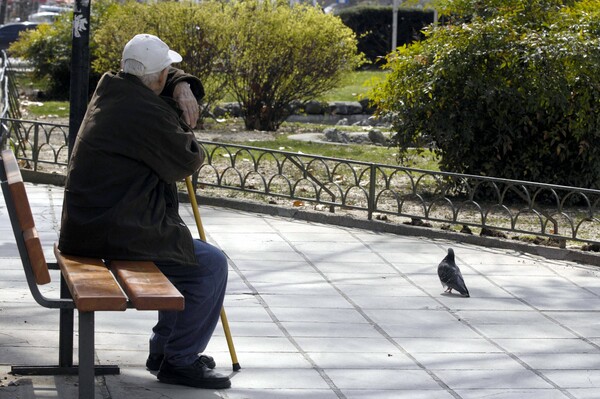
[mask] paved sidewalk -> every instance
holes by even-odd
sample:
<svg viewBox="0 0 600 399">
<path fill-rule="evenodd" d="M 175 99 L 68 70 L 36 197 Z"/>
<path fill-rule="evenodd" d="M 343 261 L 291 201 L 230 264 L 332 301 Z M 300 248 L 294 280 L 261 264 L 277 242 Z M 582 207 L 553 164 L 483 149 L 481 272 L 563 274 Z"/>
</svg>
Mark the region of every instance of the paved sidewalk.
<svg viewBox="0 0 600 399">
<path fill-rule="evenodd" d="M 246 398 L 257 399 L 301 398 L 320 399 L 338 398 L 395 399 L 497 398 L 525 399 L 600 398 L 600 269 L 555 261 L 509 251 L 488 249 L 454 242 L 376 233 L 355 229 L 335 227 L 203 206 L 201 212 L 209 241 L 221 247 L 230 258 L 230 277 L 225 306 L 242 370 L 234 374 L 221 326 L 206 352 L 216 357 L 219 372 L 231 373 L 233 388 L 219 392 L 160 384 L 144 367 L 149 331 L 156 318 L 155 312 L 97 313 L 97 357 L 99 364 L 119 363 L 122 375 L 97 378 L 97 398 L 128 399 Z M 58 312 L 42 308 L 33 301 L 26 285 L 4 203 L 0 203 L 0 399 L 31 398 L 77 398 L 77 377 L 21 377 L 7 374 L 11 364 L 55 364 L 57 359 Z M 27 185 L 40 236 L 51 260 L 51 246 L 56 241 L 62 200 L 62 187 Z M 443 294 L 435 269 L 449 247 L 454 249 L 472 298 Z M 185 221 L 196 231 L 189 204 L 182 204 Z M 58 295 L 56 283 L 44 290 L 54 297 Z"/>
</svg>

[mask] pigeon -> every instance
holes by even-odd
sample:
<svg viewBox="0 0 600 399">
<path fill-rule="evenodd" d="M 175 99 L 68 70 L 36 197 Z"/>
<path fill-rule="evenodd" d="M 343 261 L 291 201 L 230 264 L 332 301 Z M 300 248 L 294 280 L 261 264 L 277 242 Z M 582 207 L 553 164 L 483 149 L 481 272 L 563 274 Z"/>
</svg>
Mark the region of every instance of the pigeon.
<svg viewBox="0 0 600 399">
<path fill-rule="evenodd" d="M 452 248 L 449 248 L 447 256 L 441 261 L 438 267 L 438 276 L 443 287 L 447 288 L 445 292 L 452 293 L 453 289 L 457 291 L 462 295 L 466 297 L 471 297 L 465 283 L 463 277 L 459 268 L 455 262 L 454 252 Z"/>
</svg>

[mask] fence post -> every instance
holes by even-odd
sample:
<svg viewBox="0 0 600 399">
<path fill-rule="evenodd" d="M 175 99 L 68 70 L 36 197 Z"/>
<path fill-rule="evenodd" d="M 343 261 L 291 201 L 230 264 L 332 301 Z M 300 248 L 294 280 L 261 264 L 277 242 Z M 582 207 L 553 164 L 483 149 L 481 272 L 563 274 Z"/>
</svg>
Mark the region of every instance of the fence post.
<svg viewBox="0 0 600 399">
<path fill-rule="evenodd" d="M 34 127 L 34 139 L 32 151 L 32 158 L 34 171 L 37 171 L 38 167 L 38 162 L 40 150 L 39 147 L 39 124 L 35 122 Z"/>
<path fill-rule="evenodd" d="M 369 194 L 368 197 L 368 220 L 372 220 L 372 216 L 375 209 L 375 202 L 376 180 L 376 164 L 370 164 Z"/>
</svg>

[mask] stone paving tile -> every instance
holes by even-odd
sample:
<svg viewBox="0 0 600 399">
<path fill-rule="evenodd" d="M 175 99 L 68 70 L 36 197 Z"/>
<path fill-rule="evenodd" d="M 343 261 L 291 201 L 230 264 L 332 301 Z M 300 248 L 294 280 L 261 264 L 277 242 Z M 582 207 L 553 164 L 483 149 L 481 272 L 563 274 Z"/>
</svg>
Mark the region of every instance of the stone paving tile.
<svg viewBox="0 0 600 399">
<path fill-rule="evenodd" d="M 340 338 L 345 337 L 349 339 L 362 338 L 379 338 L 381 333 L 368 323 L 332 322 L 326 322 L 318 321 L 314 322 L 282 321 L 281 326 L 294 337 L 321 337 Z"/>
<path fill-rule="evenodd" d="M 493 339 L 504 338 L 562 338 L 566 339 L 571 338 L 576 338 L 575 334 L 564 328 L 549 321 L 543 321 L 535 324 L 513 324 L 509 322 L 502 324 L 476 324 L 475 327 L 483 334 L 488 337 Z"/>
<path fill-rule="evenodd" d="M 390 353 L 380 352 L 367 352 L 363 351 L 353 352 L 307 352 L 307 356 L 315 362 L 319 367 L 326 369 L 334 369 L 338 368 L 349 369 L 375 369 L 379 368 L 386 369 L 410 369 L 414 370 L 418 368 L 414 361 L 402 352 L 396 350 Z M 402 372 L 398 372 L 398 376 L 402 376 Z"/>
<path fill-rule="evenodd" d="M 456 397 L 442 389 L 416 390 L 376 390 L 372 389 L 358 390 L 345 390 L 341 390 L 347 399 L 424 399 L 451 399 Z"/>
<path fill-rule="evenodd" d="M 502 352 L 499 348 L 485 339 L 481 338 L 459 338 L 451 336 L 443 338 L 425 338 L 417 337 L 396 339 L 399 344 L 407 351 L 412 354 L 421 353 L 483 353 L 487 353 Z"/>
<path fill-rule="evenodd" d="M 596 387 L 597 388 L 577 389 L 568 389 L 568 393 L 572 395 L 576 399 L 597 399 L 598 397 L 598 388 Z"/>
<path fill-rule="evenodd" d="M 280 399 L 284 398 L 295 399 L 339 399 L 338 395 L 330 390 L 302 389 L 274 389 L 265 388 L 261 389 L 236 389 L 236 391 L 232 393 L 227 393 L 227 399 Z"/>
<path fill-rule="evenodd" d="M 326 321 L 332 323 L 341 323 L 345 324 L 350 323 L 363 323 L 367 321 L 357 312 L 353 309 L 335 308 L 291 308 L 287 307 L 281 308 L 271 307 L 270 309 L 277 319 L 282 322 L 288 321 L 297 322 L 319 322 Z"/>
<path fill-rule="evenodd" d="M 437 382 L 426 372 L 422 370 L 397 370 L 371 368 L 366 370 L 342 369 L 325 369 L 326 372 L 336 386 L 342 390 L 367 390 L 376 388 L 380 390 L 436 390 L 440 388 Z"/>
<path fill-rule="evenodd" d="M 494 341 L 503 348 L 512 353 L 519 354 L 544 354 L 567 353 L 577 354 L 582 353 L 598 353 L 598 347 L 583 339 L 575 338 L 553 338 L 544 337 L 540 338 L 505 338 L 495 339 Z"/>
<path fill-rule="evenodd" d="M 584 354 L 564 353 L 555 353 L 549 354 L 546 353 L 542 354 L 523 354 L 518 357 L 531 367 L 538 370 L 551 370 L 556 369 L 567 370 L 571 369 L 576 370 L 600 370 L 600 353 L 588 353 Z"/>
<path fill-rule="evenodd" d="M 254 259 L 248 259 L 244 260 L 236 259 L 234 264 L 236 269 L 240 271 L 260 271 L 264 270 L 271 271 L 280 271 L 311 272 L 315 270 L 311 265 L 303 261 L 288 261 L 276 260 Z"/>
<path fill-rule="evenodd" d="M 322 297 L 329 297 L 338 295 L 340 293 L 326 281 L 311 283 L 297 283 L 284 281 L 286 282 L 264 282 L 266 283 L 259 282 L 252 284 L 253 288 L 262 294 L 269 295 L 294 295 L 300 293 L 311 296 Z"/>
<path fill-rule="evenodd" d="M 449 386 L 452 390 L 469 389 L 545 389 L 552 388 L 552 385 L 533 372 L 525 369 L 519 365 L 511 369 L 479 370 L 435 370 L 436 375 Z"/>
<path fill-rule="evenodd" d="M 368 296 L 352 296 L 352 300 L 354 304 L 365 311 L 372 309 L 396 309 L 403 310 L 431 310 L 442 309 L 442 305 L 432 298 L 425 296 L 408 296 L 396 297 L 372 296 Z"/>
<path fill-rule="evenodd" d="M 420 363 L 429 370 L 486 370 L 513 369 L 520 366 L 517 361 L 507 354 L 499 352 L 495 353 L 491 352 L 475 353 L 468 351 L 449 351 L 445 353 L 441 351 L 435 352 L 412 352 L 411 355 Z"/>
<path fill-rule="evenodd" d="M 270 307 L 277 308 L 324 308 L 347 309 L 353 309 L 352 305 L 340 294 L 336 292 L 336 294 L 327 296 L 316 295 L 306 296 L 301 292 L 297 292 L 292 294 L 261 294 L 260 296 Z"/>
<path fill-rule="evenodd" d="M 545 389 L 509 389 L 503 388 L 501 389 L 480 389 L 464 390 L 460 389 L 456 391 L 462 399 L 566 399 L 570 397 L 557 390 Z"/>
<path fill-rule="evenodd" d="M 275 369 L 269 368 L 262 368 L 260 369 L 254 369 L 247 373 L 243 372 L 236 373 L 232 379 L 232 384 L 241 389 L 315 389 L 319 390 L 331 388 L 326 381 L 321 378 L 318 371 L 313 369 L 285 369 L 279 368 Z"/>
<path fill-rule="evenodd" d="M 426 339 L 433 343 L 439 338 L 443 339 L 451 337 L 455 337 L 455 339 L 481 339 L 481 335 L 462 323 L 457 321 L 450 323 L 428 323 L 423 321 L 413 324 L 407 324 L 397 323 L 395 324 L 379 323 L 379 327 L 387 334 L 400 342 L 407 338 Z"/>
<path fill-rule="evenodd" d="M 569 389 L 570 388 L 595 388 L 600 390 L 600 370 L 596 368 L 592 370 L 581 369 L 575 370 L 564 370 L 560 369 L 556 370 L 543 370 L 543 374 L 559 386 Z"/>
<path fill-rule="evenodd" d="M 378 352 L 387 354 L 397 352 L 397 347 L 388 340 L 382 337 L 374 338 L 367 338 L 357 337 L 350 339 L 343 337 L 339 338 L 323 337 L 294 337 L 295 340 L 302 349 L 307 352 L 330 352 L 355 353 L 367 350 L 370 353 Z"/>
<path fill-rule="evenodd" d="M 225 250 L 230 260 L 229 286 L 225 306 L 242 370 L 233 374 L 223 331 L 219 325 L 207 350 L 217 361 L 219 371 L 232 375 L 233 389 L 220 392 L 160 384 L 144 367 L 150 330 L 156 319 L 154 312 L 101 312 L 97 314 L 96 354 L 100 364 L 121 363 L 122 375 L 97 378 L 98 397 L 117 399 L 193 398 L 222 399 L 328 398 L 365 399 L 498 399 L 599 399 L 600 383 L 600 271 L 596 268 L 545 259 L 512 251 L 416 237 L 408 237 L 316 224 L 205 206 L 200 210 L 209 241 Z M 26 286 L 4 206 L 0 200 L 0 268 L 4 273 L 0 281 L 0 375 L 6 375 L 6 364 L 50 364 L 56 361 L 58 314 L 34 303 Z M 47 258 L 53 261 L 52 244 L 57 238 L 63 188 L 27 185 Z M 23 379 L 20 387 L 0 387 L 0 399 L 51 397 L 70 399 L 76 397 L 76 377 L 39 378 Z M 443 294 L 435 268 L 451 246 L 473 297 L 469 298 Z M 182 215 L 196 237 L 195 222 L 189 205 L 182 203 Z M 57 296 L 56 283 L 43 288 L 46 295 Z"/>
</svg>

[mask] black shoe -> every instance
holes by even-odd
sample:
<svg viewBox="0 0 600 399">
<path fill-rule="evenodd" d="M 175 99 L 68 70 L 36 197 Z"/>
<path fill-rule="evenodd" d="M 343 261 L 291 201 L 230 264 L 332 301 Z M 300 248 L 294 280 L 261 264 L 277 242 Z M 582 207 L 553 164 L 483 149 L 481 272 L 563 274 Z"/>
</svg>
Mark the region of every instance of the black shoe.
<svg viewBox="0 0 600 399">
<path fill-rule="evenodd" d="M 160 382 L 171 384 L 185 385 L 199 388 L 216 389 L 230 388 L 231 384 L 229 377 L 218 373 L 210 369 L 198 358 L 192 365 L 186 366 L 176 366 L 172 365 L 166 361 L 162 362 L 157 377 Z"/>
<path fill-rule="evenodd" d="M 146 368 L 150 371 L 158 371 L 162 362 L 164 358 L 164 354 L 150 354 L 146 362 Z M 214 369 L 216 367 L 216 363 L 212 357 L 207 355 L 200 355 L 199 357 L 200 361 L 210 369 Z"/>
</svg>

